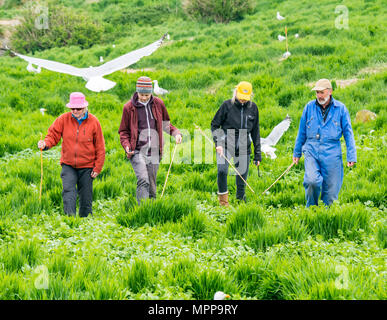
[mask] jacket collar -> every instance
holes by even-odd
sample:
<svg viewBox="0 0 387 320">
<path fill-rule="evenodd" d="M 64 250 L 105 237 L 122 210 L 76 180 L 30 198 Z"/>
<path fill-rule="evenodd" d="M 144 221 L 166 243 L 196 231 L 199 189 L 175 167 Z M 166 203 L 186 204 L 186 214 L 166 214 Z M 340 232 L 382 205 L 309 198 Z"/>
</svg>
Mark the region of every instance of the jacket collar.
<svg viewBox="0 0 387 320">
<path fill-rule="evenodd" d="M 244 108 L 249 108 L 247 107 L 251 106 L 251 101 L 247 101 L 247 102 L 243 104 L 236 98 L 235 97 L 235 101 L 234 103 L 239 109 Z"/>
<path fill-rule="evenodd" d="M 81 123 L 88 118 L 89 115 L 88 110 L 87 110 L 83 117 L 81 119 L 77 119 L 71 112 L 71 115 L 74 119 L 78 121 L 78 123 Z"/>
</svg>

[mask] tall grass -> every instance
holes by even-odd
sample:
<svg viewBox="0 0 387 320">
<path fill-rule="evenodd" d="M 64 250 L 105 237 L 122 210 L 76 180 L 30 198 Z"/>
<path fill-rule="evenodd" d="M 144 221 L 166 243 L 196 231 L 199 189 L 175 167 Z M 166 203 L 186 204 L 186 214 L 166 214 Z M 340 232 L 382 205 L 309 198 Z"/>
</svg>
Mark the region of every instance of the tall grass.
<svg viewBox="0 0 387 320">
<path fill-rule="evenodd" d="M 140 206 L 137 207 L 132 211 L 128 213 L 120 213 L 117 217 L 117 222 L 122 225 L 128 227 L 138 227 L 147 224 L 151 225 L 160 224 L 170 221 L 175 222 L 179 220 L 184 216 L 188 215 L 195 210 L 195 205 L 187 198 L 174 198 L 173 200 L 170 198 L 162 198 L 164 199 L 148 200 L 143 201 Z"/>
<path fill-rule="evenodd" d="M 124 286 L 134 293 L 137 293 L 144 289 L 150 289 L 155 285 L 157 269 L 155 266 L 150 264 L 149 262 L 142 259 L 135 259 L 130 266 L 123 270 L 122 279 Z"/>
<path fill-rule="evenodd" d="M 266 222 L 264 214 L 264 210 L 258 207 L 254 206 L 243 205 L 238 207 L 237 211 L 230 217 L 228 219 L 226 225 L 226 235 L 229 237 L 235 237 L 240 238 L 245 236 L 249 232 L 257 229 L 263 226 Z"/>
<path fill-rule="evenodd" d="M 255 230 L 248 233 L 246 237 L 247 243 L 253 248 L 258 251 L 265 250 L 269 247 L 273 245 L 281 243 L 285 243 L 289 241 L 298 241 L 300 242 L 305 240 L 309 234 L 307 227 L 301 221 L 287 219 L 283 222 L 279 223 L 278 225 L 268 224 Z"/>
<path fill-rule="evenodd" d="M 36 265 L 40 259 L 41 252 L 40 247 L 36 241 L 30 240 L 25 240 L 20 242 L 16 242 L 8 246 L 7 254 L 3 251 L 0 258 L 4 265 L 5 270 L 11 271 L 20 271 L 26 265 L 32 267 Z"/>
<path fill-rule="evenodd" d="M 199 273 L 191 274 L 190 282 L 192 282 L 188 289 L 192 290 L 194 298 L 200 300 L 210 300 L 214 298 L 214 294 L 218 291 L 227 291 L 230 286 L 226 277 L 220 270 L 214 270 L 208 269 L 210 270 L 203 270 Z"/>
<path fill-rule="evenodd" d="M 362 230 L 366 232 L 370 230 L 369 222 L 370 220 L 369 213 L 363 209 L 364 208 L 359 203 L 352 205 L 345 205 L 338 207 L 327 208 L 321 207 L 308 210 L 302 210 L 299 216 L 299 220 L 306 225 L 311 234 L 323 236 L 325 239 L 336 238 L 342 234 L 345 238 L 352 240 L 359 238 Z"/>
<path fill-rule="evenodd" d="M 130 72 L 115 72 L 107 77 L 117 85 L 107 92 L 96 93 L 86 90 L 84 79 L 45 70 L 38 74 L 28 73 L 25 61 L 5 55 L 0 60 L 0 299 L 212 299 L 215 292 L 220 290 L 242 299 L 385 299 L 385 230 L 386 186 L 385 133 L 387 129 L 386 74 L 386 7 L 382 0 L 366 1 L 355 0 L 346 5 L 350 10 L 349 29 L 335 29 L 334 24 L 336 3 L 326 3 L 322 13 L 319 3 L 294 1 L 280 2 L 257 2 L 256 10 L 245 15 L 243 20 L 227 24 L 203 23 L 187 19 L 180 4 L 174 0 L 102 1 L 92 3 L 75 0 L 62 0 L 61 4 L 79 11 L 104 28 L 103 37 L 86 51 L 79 46 L 57 47 L 35 53 L 35 57 L 54 60 L 80 67 L 98 66 L 100 55 L 107 61 L 155 41 L 168 30 L 171 37 L 156 52 L 132 65 Z M 304 172 L 303 161 L 275 184 L 268 194 L 260 194 L 289 166 L 303 106 L 315 96 L 308 85 L 319 78 L 330 78 L 335 86 L 333 96 L 347 105 L 352 121 L 358 155 L 356 168 L 344 168 L 344 181 L 337 203 L 329 207 L 305 208 L 305 197 L 302 182 Z M 224 100 L 231 98 L 234 86 L 244 79 L 253 83 L 254 99 L 259 108 L 261 137 L 265 137 L 288 113 L 293 122 L 278 143 L 275 161 L 263 156 L 259 177 L 251 166 L 248 180 L 255 192 L 254 196 L 246 189 L 247 205 L 235 203 L 235 181 L 229 178 L 230 208 L 218 207 L 215 163 L 188 163 L 198 151 L 207 162 L 215 159 L 215 154 L 194 141 L 195 123 L 208 131 L 212 118 Z M 161 86 L 171 91 L 163 98 L 173 124 L 183 131 L 182 163 L 173 165 L 164 198 L 145 202 L 138 206 L 135 198 L 136 178 L 119 141 L 118 129 L 123 107 L 134 91 L 137 78 L 144 74 L 158 80 Z M 35 145 L 58 115 L 68 111 L 65 106 L 72 91 L 84 92 L 89 103 L 89 110 L 99 118 L 104 133 L 107 154 L 103 170 L 94 183 L 93 218 L 81 220 L 63 215 L 60 172 L 60 145 L 43 153 L 44 174 L 42 202 L 39 202 L 40 152 Z M 287 60 L 278 61 L 286 47 L 276 39 L 284 30 L 284 24 L 274 19 L 277 10 L 287 17 L 289 51 L 293 53 Z M 49 272 L 49 289 L 35 288 L 35 268 L 45 264 Z M 354 123 L 356 112 L 367 109 L 377 113 L 377 119 L 368 123 Z M 9 1 L 11 9 L 0 8 L 0 16 L 6 19 L 21 15 L 16 1 Z M 160 166 L 157 182 L 162 187 L 168 168 L 168 161 Z M 337 87 L 338 79 L 359 78 L 358 82 L 345 88 Z M 44 116 L 38 110 L 43 107 L 48 109 Z"/>
</svg>

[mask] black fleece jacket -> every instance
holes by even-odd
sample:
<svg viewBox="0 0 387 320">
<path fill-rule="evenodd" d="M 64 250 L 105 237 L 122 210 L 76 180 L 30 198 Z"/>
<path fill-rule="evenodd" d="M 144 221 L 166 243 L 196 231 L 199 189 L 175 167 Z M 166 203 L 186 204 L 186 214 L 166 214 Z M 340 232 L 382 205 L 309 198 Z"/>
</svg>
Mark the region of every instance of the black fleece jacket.
<svg viewBox="0 0 387 320">
<path fill-rule="evenodd" d="M 254 148 L 254 161 L 261 161 L 261 148 L 259 122 L 259 114 L 257 106 L 254 102 L 248 102 L 242 105 L 236 98 L 233 104 L 231 99 L 223 102 L 211 122 L 211 129 L 214 141 L 217 146 L 222 146 L 234 155 L 243 154 L 251 154 L 251 142 L 253 142 Z"/>
</svg>

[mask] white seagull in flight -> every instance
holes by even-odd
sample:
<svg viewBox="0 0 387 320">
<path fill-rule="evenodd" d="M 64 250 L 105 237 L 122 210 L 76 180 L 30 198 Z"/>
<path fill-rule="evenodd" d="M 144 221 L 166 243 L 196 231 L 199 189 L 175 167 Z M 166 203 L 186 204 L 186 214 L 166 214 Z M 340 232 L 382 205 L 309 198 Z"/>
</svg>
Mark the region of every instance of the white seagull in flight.
<svg viewBox="0 0 387 320">
<path fill-rule="evenodd" d="M 288 114 L 286 118 L 277 125 L 266 138 L 261 138 L 260 143 L 261 141 L 261 151 L 267 156 L 265 157 L 269 157 L 273 160 L 277 157 L 275 154 L 276 148 L 274 148 L 274 147 L 282 136 L 288 129 L 290 125 L 291 121 L 291 120 Z"/>
<path fill-rule="evenodd" d="M 135 63 L 144 57 L 150 55 L 159 48 L 163 41 L 167 36 L 167 32 L 162 38 L 151 44 L 145 47 L 132 51 L 96 67 L 82 68 L 75 67 L 70 65 L 54 61 L 27 56 L 14 52 L 7 47 L 5 48 L 11 51 L 11 53 L 23 59 L 29 63 L 27 69 L 29 71 L 40 72 L 40 68 L 44 68 L 51 71 L 63 73 L 81 77 L 86 81 L 86 88 L 94 92 L 106 91 L 114 87 L 116 83 L 102 77 L 125 68 Z M 38 66 L 38 69 L 33 68 L 32 64 Z"/>
</svg>

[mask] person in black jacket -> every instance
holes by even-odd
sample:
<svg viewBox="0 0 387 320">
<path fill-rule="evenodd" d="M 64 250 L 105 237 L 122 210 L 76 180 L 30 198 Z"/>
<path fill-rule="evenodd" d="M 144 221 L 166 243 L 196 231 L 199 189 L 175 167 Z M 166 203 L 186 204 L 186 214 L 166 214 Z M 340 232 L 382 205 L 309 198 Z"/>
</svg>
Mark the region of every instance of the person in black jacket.
<svg viewBox="0 0 387 320">
<path fill-rule="evenodd" d="M 247 179 L 251 150 L 251 141 L 254 145 L 254 156 L 253 163 L 258 167 L 261 161 L 261 151 L 259 121 L 259 112 L 256 104 L 251 101 L 252 95 L 252 86 L 249 82 L 243 81 L 235 88 L 233 98 L 228 100 L 224 101 L 215 115 L 211 123 L 211 129 L 217 152 L 217 166 L 218 172 L 217 179 L 219 204 L 223 206 L 229 206 L 228 197 L 227 178 L 229 165 L 224 156 L 229 160 L 234 157 L 235 167 L 245 180 Z M 239 175 L 236 175 L 236 184 L 237 188 L 236 199 L 246 201 L 245 192 L 246 185 Z"/>
</svg>

